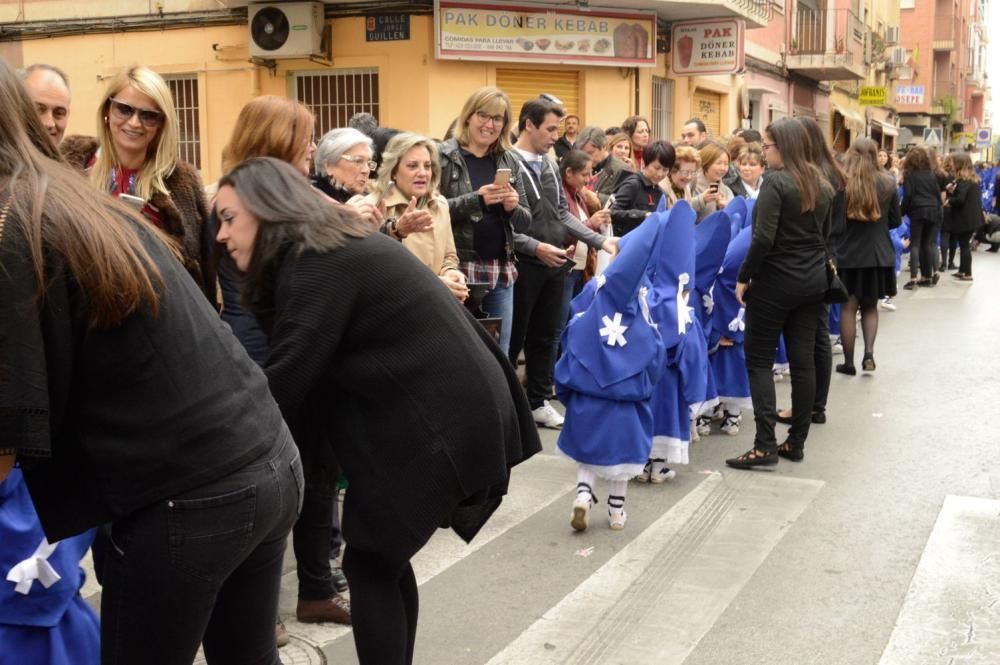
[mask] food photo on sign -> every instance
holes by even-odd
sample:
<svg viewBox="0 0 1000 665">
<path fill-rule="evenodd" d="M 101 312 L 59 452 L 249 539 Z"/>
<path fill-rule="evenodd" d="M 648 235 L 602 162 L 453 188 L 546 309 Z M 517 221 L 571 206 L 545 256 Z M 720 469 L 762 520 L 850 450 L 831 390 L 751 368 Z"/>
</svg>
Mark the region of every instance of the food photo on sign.
<svg viewBox="0 0 1000 665">
<path fill-rule="evenodd" d="M 678 74 L 734 74 L 743 71 L 745 59 L 744 46 L 745 21 L 737 19 L 722 19 L 718 20 L 680 22 L 672 25 L 671 56 L 671 69 Z"/>
</svg>

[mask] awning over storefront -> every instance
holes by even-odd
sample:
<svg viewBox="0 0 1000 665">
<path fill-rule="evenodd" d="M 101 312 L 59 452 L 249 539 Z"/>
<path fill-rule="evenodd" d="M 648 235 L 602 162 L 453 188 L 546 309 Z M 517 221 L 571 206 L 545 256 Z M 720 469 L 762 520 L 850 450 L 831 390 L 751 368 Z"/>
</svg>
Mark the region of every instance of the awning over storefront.
<svg viewBox="0 0 1000 665">
<path fill-rule="evenodd" d="M 835 111 L 841 114 L 844 118 L 844 126 L 849 130 L 853 132 L 864 133 L 866 124 L 864 117 L 858 112 L 838 106 L 835 106 Z"/>
<path fill-rule="evenodd" d="M 873 125 L 878 127 L 884 135 L 889 136 L 895 137 L 899 135 L 899 130 L 896 126 L 876 120 L 873 120 Z"/>
</svg>

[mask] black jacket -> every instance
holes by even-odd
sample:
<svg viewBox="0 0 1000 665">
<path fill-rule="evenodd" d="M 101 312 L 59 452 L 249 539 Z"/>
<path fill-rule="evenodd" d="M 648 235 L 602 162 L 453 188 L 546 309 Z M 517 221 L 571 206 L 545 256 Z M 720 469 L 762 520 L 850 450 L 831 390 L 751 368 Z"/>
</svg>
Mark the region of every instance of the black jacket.
<svg viewBox="0 0 1000 665">
<path fill-rule="evenodd" d="M 564 134 L 556 142 L 553 147 L 557 158 L 561 160 L 563 156 L 573 149 L 575 144 L 568 139 Z"/>
<path fill-rule="evenodd" d="M 903 189 L 903 197 L 901 203 L 901 211 L 903 215 L 908 215 L 911 220 L 926 220 L 936 222 L 941 221 L 941 189 L 936 175 L 928 169 L 924 169 L 905 174 L 902 185 Z"/>
<path fill-rule="evenodd" d="M 971 233 L 983 223 L 983 213 L 980 187 L 974 181 L 964 180 L 958 180 L 955 190 L 949 195 L 949 207 L 951 211 L 951 233 Z"/>
<path fill-rule="evenodd" d="M 637 227 L 643 222 L 650 212 L 654 211 L 664 193 L 657 184 L 653 183 L 640 172 L 629 174 L 621 180 L 614 193 L 615 199 L 610 210 L 614 232 L 617 237 L 621 237 Z"/>
<path fill-rule="evenodd" d="M 274 268 L 274 303 L 260 303 L 261 322 L 272 344 L 265 370 L 272 393 L 285 414 L 299 414 L 302 404 L 325 404 L 325 412 L 313 411 L 314 421 L 297 423 L 328 438 L 350 483 L 344 509 L 343 532 L 351 547 L 381 555 L 394 568 L 414 555 L 441 525 L 451 525 L 466 541 L 474 536 L 506 494 L 511 468 L 540 450 L 540 442 L 523 389 L 502 351 L 441 283 L 440 279 L 399 243 L 379 233 L 359 239 L 351 237 L 343 248 L 326 253 L 287 251 Z"/>
<path fill-rule="evenodd" d="M 440 147 L 441 179 L 439 191 L 448 200 L 451 226 L 460 262 L 473 262 L 480 260 L 474 248 L 475 224 L 481 220 L 485 212 L 481 197 L 472 187 L 469 172 L 456 139 L 452 138 L 445 141 Z M 514 262 L 515 244 L 523 243 L 523 234 L 527 232 L 531 224 L 531 213 L 527 203 L 520 161 L 509 151 L 496 156 L 497 167 L 511 169 L 510 182 L 519 194 L 519 206 L 506 215 L 509 222 L 505 227 L 507 261 Z"/>
<path fill-rule="evenodd" d="M 895 251 L 889 234 L 890 230 L 898 227 L 901 223 L 901 214 L 897 189 L 891 176 L 881 176 L 881 180 L 877 184 L 878 199 L 881 215 L 878 221 L 860 221 L 848 218 L 843 232 L 838 239 L 837 252 L 839 268 L 895 267 Z"/>
<path fill-rule="evenodd" d="M 114 328 L 98 329 L 88 327 L 88 299 L 68 273 L 67 264 L 54 251 L 46 254 L 47 274 L 51 277 L 41 309 L 35 299 L 35 275 L 18 224 L 9 218 L 0 252 L 0 368 L 0 447 L 14 445 L 43 527 L 51 542 L 126 516 L 152 504 L 202 486 L 233 473 L 270 450 L 284 428 L 280 412 L 269 393 L 265 375 L 248 356 L 174 256 L 146 225 L 130 222 L 164 281 L 157 315 L 144 307 Z M 31 449 L 50 448 L 52 456 L 31 455 Z"/>
<path fill-rule="evenodd" d="M 808 296 L 822 293 L 826 288 L 826 243 L 833 224 L 832 216 L 833 189 L 821 178 L 815 209 L 805 214 L 800 212 L 801 203 L 798 186 L 793 177 L 783 169 L 770 170 L 761 188 L 753 213 L 753 227 L 751 245 L 739 272 L 738 281 L 745 283 L 754 280 L 751 291 L 761 283 L 776 284 L 785 292 Z"/>
<path fill-rule="evenodd" d="M 602 162 L 592 167 L 597 177 L 593 188 L 603 206 L 614 192 L 621 180 L 631 172 L 627 164 L 610 153 Z"/>
</svg>

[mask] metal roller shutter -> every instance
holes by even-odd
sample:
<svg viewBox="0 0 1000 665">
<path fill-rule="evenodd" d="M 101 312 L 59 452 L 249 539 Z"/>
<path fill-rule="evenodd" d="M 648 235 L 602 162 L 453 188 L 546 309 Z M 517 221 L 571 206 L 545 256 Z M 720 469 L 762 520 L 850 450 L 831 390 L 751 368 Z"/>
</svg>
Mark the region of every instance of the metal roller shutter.
<svg viewBox="0 0 1000 665">
<path fill-rule="evenodd" d="M 704 123 L 711 139 L 719 138 L 721 134 L 722 95 L 700 89 L 696 89 L 692 97 L 691 108 L 692 117 L 700 118 Z"/>
<path fill-rule="evenodd" d="M 552 94 L 562 101 L 567 114 L 579 115 L 579 71 L 552 71 L 505 69 L 497 69 L 496 74 L 496 86 L 506 92 L 511 101 L 515 124 L 524 102 L 537 96 L 542 93 Z"/>
</svg>

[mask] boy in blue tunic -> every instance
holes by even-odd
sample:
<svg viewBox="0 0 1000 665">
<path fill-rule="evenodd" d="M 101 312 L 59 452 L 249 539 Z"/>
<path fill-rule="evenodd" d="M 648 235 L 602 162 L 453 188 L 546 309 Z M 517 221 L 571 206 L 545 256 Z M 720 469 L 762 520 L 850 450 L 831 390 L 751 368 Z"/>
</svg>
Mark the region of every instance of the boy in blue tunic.
<svg viewBox="0 0 1000 665">
<path fill-rule="evenodd" d="M 742 230 L 729 245 L 715 284 L 713 322 L 720 334 L 718 346 L 710 357 L 723 410 L 722 431 L 730 435 L 739 434 L 742 410 L 751 407 L 749 380 L 745 365 L 744 350 L 744 309 L 736 299 L 735 290 L 738 272 L 749 248 L 752 231 L 749 227 Z"/>
<path fill-rule="evenodd" d="M 0 665 L 100 665 L 100 630 L 97 616 L 78 593 L 84 582 L 84 573 L 78 564 L 94 539 L 94 530 L 51 544 L 46 540 L 20 469 L 14 469 L 0 484 Z"/>
<path fill-rule="evenodd" d="M 571 525 L 577 532 L 587 529 L 591 505 L 597 501 L 593 489 L 598 475 L 608 481 L 609 527 L 614 530 L 623 530 L 627 519 L 624 509 L 627 481 L 641 470 L 648 456 L 653 420 L 650 405 L 650 397 L 662 371 L 664 350 L 658 329 L 651 319 L 647 298 L 652 285 L 647 274 L 651 258 L 658 246 L 662 226 L 667 223 L 667 214 L 655 213 L 620 241 L 620 253 L 602 274 L 589 282 L 582 293 L 570 303 L 572 316 L 562 335 L 563 355 L 555 366 L 556 393 L 566 408 L 565 422 L 557 443 L 557 450 L 577 462 L 577 493 L 573 506 Z"/>
</svg>

